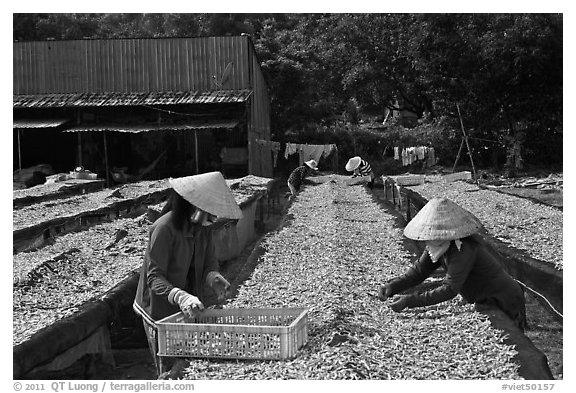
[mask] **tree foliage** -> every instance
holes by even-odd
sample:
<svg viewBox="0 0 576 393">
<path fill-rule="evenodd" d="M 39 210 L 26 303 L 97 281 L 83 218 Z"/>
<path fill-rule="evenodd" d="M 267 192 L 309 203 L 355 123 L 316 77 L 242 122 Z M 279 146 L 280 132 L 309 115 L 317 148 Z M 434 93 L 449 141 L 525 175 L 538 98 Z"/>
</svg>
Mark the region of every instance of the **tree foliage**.
<svg viewBox="0 0 576 393">
<path fill-rule="evenodd" d="M 268 85 L 271 98 L 273 132 L 279 141 L 287 131 L 309 129 L 332 124 L 343 119 L 355 125 L 362 119 L 383 119 L 388 110 L 408 109 L 418 114 L 422 121 L 439 122 L 458 131 L 460 126 L 456 105 L 461 109 L 463 123 L 472 137 L 493 142 L 491 146 L 506 145 L 510 153 L 520 145 L 529 158 L 539 159 L 540 145 L 562 143 L 562 84 L 563 20 L 560 14 L 13 14 L 14 39 L 20 41 L 54 39 L 210 36 L 251 34 Z"/>
</svg>

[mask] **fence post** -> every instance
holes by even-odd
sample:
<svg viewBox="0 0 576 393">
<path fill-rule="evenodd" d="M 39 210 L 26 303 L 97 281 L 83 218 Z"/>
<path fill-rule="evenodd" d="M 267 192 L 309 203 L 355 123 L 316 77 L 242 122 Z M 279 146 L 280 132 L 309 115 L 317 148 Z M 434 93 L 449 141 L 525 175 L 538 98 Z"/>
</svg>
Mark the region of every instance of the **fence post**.
<svg viewBox="0 0 576 393">
<path fill-rule="evenodd" d="M 410 222 L 411 218 L 411 203 L 410 198 L 411 197 L 407 196 L 407 204 L 406 221 L 407 223 Z"/>
</svg>

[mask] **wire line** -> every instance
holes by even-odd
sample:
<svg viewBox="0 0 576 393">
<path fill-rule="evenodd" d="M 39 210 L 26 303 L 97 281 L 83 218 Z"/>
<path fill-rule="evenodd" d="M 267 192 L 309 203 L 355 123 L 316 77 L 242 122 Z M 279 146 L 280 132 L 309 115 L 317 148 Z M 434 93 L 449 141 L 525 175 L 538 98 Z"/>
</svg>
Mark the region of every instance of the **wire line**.
<svg viewBox="0 0 576 393">
<path fill-rule="evenodd" d="M 546 297 L 535 290 L 529 287 L 525 284 L 517 279 L 514 280 L 516 281 L 533 294 L 541 298 L 545 301 L 555 314 L 556 314 L 563 319 L 563 315 L 557 310 L 555 308 L 548 300 Z"/>
</svg>

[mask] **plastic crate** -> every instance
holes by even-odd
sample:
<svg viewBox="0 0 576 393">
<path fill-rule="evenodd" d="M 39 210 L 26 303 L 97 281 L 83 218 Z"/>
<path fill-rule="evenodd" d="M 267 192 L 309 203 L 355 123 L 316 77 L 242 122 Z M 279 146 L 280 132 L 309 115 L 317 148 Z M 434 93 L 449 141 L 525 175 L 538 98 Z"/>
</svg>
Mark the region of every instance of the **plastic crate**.
<svg viewBox="0 0 576 393">
<path fill-rule="evenodd" d="M 77 172 L 71 171 L 69 174 L 70 177 L 74 179 L 91 180 L 95 180 L 97 179 L 97 175 L 96 173 L 86 172 Z"/>
<path fill-rule="evenodd" d="M 397 176 L 393 177 L 394 181 L 399 185 L 404 186 L 408 186 L 419 185 L 424 184 L 425 179 L 425 175 L 400 175 L 402 176 Z"/>
<path fill-rule="evenodd" d="M 180 312 L 165 318 L 157 322 L 158 334 L 158 356 L 208 358 L 251 359 L 289 359 L 294 357 L 298 349 L 307 342 L 307 317 L 308 309 L 302 308 L 277 308 L 275 309 L 209 309 L 204 311 L 199 319 L 192 320 Z"/>
<path fill-rule="evenodd" d="M 471 180 L 472 176 L 471 172 L 467 171 L 464 171 L 460 172 L 449 174 L 443 176 L 443 180 L 446 182 L 451 182 L 459 180 Z"/>
</svg>

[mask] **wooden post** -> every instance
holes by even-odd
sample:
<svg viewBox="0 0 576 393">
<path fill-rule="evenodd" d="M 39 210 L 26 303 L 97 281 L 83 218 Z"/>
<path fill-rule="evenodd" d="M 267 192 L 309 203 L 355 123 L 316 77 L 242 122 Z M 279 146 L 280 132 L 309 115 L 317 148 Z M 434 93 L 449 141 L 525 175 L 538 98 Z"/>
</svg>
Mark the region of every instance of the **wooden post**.
<svg viewBox="0 0 576 393">
<path fill-rule="evenodd" d="M 83 163 L 82 150 L 82 131 L 78 131 L 77 134 L 77 166 L 83 166 L 82 161 Z M 75 112 L 76 120 L 75 122 L 78 126 L 81 122 L 81 114 L 79 109 L 78 108 Z"/>
<path fill-rule="evenodd" d="M 409 196 L 407 196 L 407 205 L 406 218 L 406 222 L 410 222 L 412 217 L 411 210 L 411 201 Z"/>
<path fill-rule="evenodd" d="M 384 194 L 385 200 L 388 201 L 388 183 L 387 179 L 383 178 L 383 182 Z"/>
<path fill-rule="evenodd" d="M 22 168 L 21 152 L 21 148 L 20 129 L 17 129 L 18 145 L 18 152 L 19 166 L 19 170 L 23 169 Z"/>
<path fill-rule="evenodd" d="M 457 103 L 457 108 L 460 122 L 462 131 L 467 148 L 471 163 L 473 174 L 473 178 L 475 181 L 477 180 L 476 175 L 475 166 L 473 160 L 472 154 L 468 140 L 468 138 L 464 128 L 460 112 L 459 106 Z"/>
<path fill-rule="evenodd" d="M 102 131 L 103 133 L 104 152 L 105 160 L 106 180 L 106 187 L 108 187 L 110 186 L 110 182 L 109 178 L 110 174 L 109 175 L 108 155 L 107 144 L 106 131 Z"/>
<path fill-rule="evenodd" d="M 461 153 L 462 150 L 465 142 L 464 143 L 464 138 L 462 138 L 459 150 L 458 149 L 457 157 L 456 157 L 452 172 L 455 172 L 457 164 L 459 160 Z"/>
<path fill-rule="evenodd" d="M 77 140 L 78 158 L 78 165 L 76 166 L 82 166 L 83 159 L 82 158 L 82 136 L 81 138 L 82 131 L 79 131 L 77 134 Z"/>
<path fill-rule="evenodd" d="M 332 154 L 335 154 L 335 163 L 336 169 L 335 173 L 338 174 L 339 172 L 339 152 L 336 145 L 335 150 L 336 151 Z"/>
<path fill-rule="evenodd" d="M 195 156 L 196 170 L 196 174 L 199 174 L 199 170 L 198 153 L 198 147 L 197 130 L 194 130 L 195 148 Z"/>
</svg>

